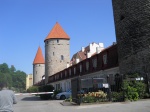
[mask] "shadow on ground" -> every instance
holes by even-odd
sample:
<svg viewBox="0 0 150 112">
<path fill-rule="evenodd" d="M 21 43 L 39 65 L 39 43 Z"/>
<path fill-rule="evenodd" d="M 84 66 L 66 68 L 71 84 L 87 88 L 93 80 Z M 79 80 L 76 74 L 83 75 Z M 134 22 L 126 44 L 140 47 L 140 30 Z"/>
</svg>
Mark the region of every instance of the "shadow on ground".
<svg viewBox="0 0 150 112">
<path fill-rule="evenodd" d="M 25 101 L 44 101 L 39 98 L 41 97 L 33 96 L 31 97 L 25 97 L 22 99 L 20 100 Z"/>
</svg>

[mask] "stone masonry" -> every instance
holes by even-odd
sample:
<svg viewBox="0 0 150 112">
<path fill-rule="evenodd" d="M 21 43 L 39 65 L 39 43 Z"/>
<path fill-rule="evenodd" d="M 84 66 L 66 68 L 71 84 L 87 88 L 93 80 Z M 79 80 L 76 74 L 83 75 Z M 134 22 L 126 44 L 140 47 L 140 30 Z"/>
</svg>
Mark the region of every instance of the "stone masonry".
<svg viewBox="0 0 150 112">
<path fill-rule="evenodd" d="M 42 76 L 44 75 L 45 71 L 45 64 L 34 64 L 33 67 L 33 84 L 36 84 L 42 80 Z"/>
<path fill-rule="evenodd" d="M 45 70 L 45 74 L 49 74 L 47 75 L 45 75 L 46 82 L 47 82 L 48 76 L 50 76 L 66 68 L 67 67 L 67 63 L 71 62 L 70 61 L 70 47 L 69 40 L 63 39 L 48 39 L 50 40 L 46 40 L 45 43 L 45 61 L 46 59 L 45 64 L 46 65 L 45 68 L 46 66 Z M 63 55 L 63 60 L 62 58 Z M 59 44 L 58 42 L 59 40 Z"/>
<path fill-rule="evenodd" d="M 138 72 L 144 75 L 147 73 L 149 73 L 150 75 L 150 0 L 112 0 L 113 5 L 114 17 L 115 22 L 116 36 L 118 48 L 119 60 L 120 73 L 123 74 Z"/>
</svg>

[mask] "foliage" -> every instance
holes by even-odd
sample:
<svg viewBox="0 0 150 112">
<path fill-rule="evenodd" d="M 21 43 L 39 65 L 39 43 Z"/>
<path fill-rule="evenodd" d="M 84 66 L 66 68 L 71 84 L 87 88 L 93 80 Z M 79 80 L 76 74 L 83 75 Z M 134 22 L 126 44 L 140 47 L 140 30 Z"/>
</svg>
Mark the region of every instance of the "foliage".
<svg viewBox="0 0 150 112">
<path fill-rule="evenodd" d="M 40 86 L 39 88 L 39 92 L 53 92 L 54 88 L 52 85 L 43 85 L 45 86 Z M 40 94 L 40 98 L 43 100 L 47 100 L 52 98 L 52 94 Z"/>
<path fill-rule="evenodd" d="M 78 97 L 82 99 L 82 102 L 90 103 L 94 102 L 98 102 L 105 101 L 106 100 L 107 94 L 100 90 L 97 92 L 90 92 L 87 94 L 78 94 Z"/>
<path fill-rule="evenodd" d="M 133 83 L 133 87 L 136 88 L 139 96 L 139 98 L 143 98 L 146 92 L 146 84 L 142 83 L 144 82 L 138 81 L 134 81 Z"/>
<path fill-rule="evenodd" d="M 139 99 L 139 96 L 136 88 L 129 86 L 128 85 L 127 90 L 126 97 L 131 101 L 135 101 Z"/>
<path fill-rule="evenodd" d="M 146 87 L 144 83 L 140 81 L 129 81 L 125 80 L 124 82 L 123 80 L 123 85 L 122 89 L 124 90 L 125 94 L 125 98 L 130 100 L 133 101 L 134 100 L 135 101 L 139 99 L 139 98 L 143 98 L 146 91 Z"/>
<path fill-rule="evenodd" d="M 1 64 L 0 65 L 0 72 L 3 73 L 9 73 L 9 69 L 7 64 L 5 63 Z"/>
<path fill-rule="evenodd" d="M 13 65 L 9 68 L 7 64 L 5 63 L 1 64 L 0 65 L 0 82 L 7 82 L 8 87 L 11 89 L 11 88 L 16 91 L 19 92 L 23 92 L 25 90 L 26 82 L 26 73 L 22 71 L 17 70 L 16 72 L 16 69 Z"/>
<path fill-rule="evenodd" d="M 144 98 L 150 98 L 150 94 L 149 93 L 145 93 L 144 96 Z"/>
<path fill-rule="evenodd" d="M 123 90 L 125 94 L 123 95 L 125 95 L 125 99 L 132 100 L 130 101 L 137 100 L 140 98 L 144 98 L 146 93 L 146 84 L 142 81 L 138 81 L 134 79 L 139 77 L 141 76 L 137 73 L 132 74 L 134 73 L 127 75 L 125 75 L 125 80 L 123 81 L 122 90 Z"/>
<path fill-rule="evenodd" d="M 84 96 L 82 102 L 87 103 L 92 103 L 96 102 L 96 98 L 93 96 L 86 96 L 85 98 Z"/>
<path fill-rule="evenodd" d="M 33 87 L 29 87 L 27 90 L 28 93 L 32 93 L 39 92 L 38 88 L 40 87 L 36 86 L 31 86 Z"/>
<path fill-rule="evenodd" d="M 65 102 L 72 102 L 72 96 L 71 96 L 67 99 L 65 99 Z"/>
<path fill-rule="evenodd" d="M 112 101 L 124 101 L 124 99 L 123 92 L 112 92 Z"/>
</svg>

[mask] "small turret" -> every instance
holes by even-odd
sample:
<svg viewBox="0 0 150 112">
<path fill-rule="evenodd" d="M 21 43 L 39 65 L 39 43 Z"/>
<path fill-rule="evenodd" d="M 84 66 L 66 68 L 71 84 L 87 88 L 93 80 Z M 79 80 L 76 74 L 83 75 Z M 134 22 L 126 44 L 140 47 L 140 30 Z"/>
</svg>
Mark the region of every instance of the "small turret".
<svg viewBox="0 0 150 112">
<path fill-rule="evenodd" d="M 33 63 L 33 84 L 35 84 L 42 80 L 42 77 L 45 73 L 45 64 L 44 57 L 43 57 L 41 48 L 39 47 L 34 60 Z"/>
</svg>

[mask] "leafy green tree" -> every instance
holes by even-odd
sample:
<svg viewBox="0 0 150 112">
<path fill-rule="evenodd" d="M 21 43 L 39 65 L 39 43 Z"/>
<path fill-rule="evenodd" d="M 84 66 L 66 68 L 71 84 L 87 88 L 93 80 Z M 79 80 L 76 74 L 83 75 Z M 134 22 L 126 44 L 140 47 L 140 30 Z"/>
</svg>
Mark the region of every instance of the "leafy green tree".
<svg viewBox="0 0 150 112">
<path fill-rule="evenodd" d="M 16 70 L 17 69 L 13 66 L 15 65 L 11 65 L 10 70 L 11 73 L 14 73 Z"/>
<path fill-rule="evenodd" d="M 9 73 L 9 69 L 7 64 L 5 63 L 1 64 L 0 65 L 0 72 L 3 73 Z"/>
<path fill-rule="evenodd" d="M 26 84 L 26 73 L 22 71 L 18 70 L 16 72 L 16 69 L 13 65 L 9 68 L 7 64 L 5 63 L 1 64 L 0 65 L 0 82 L 7 82 L 8 87 L 13 88 L 13 90 L 17 90 L 21 92 L 21 91 L 25 90 Z"/>
</svg>

